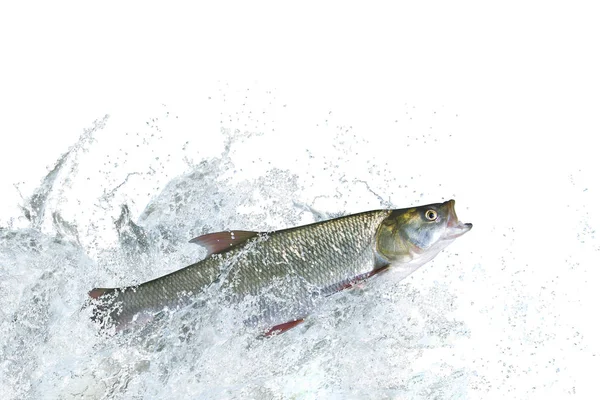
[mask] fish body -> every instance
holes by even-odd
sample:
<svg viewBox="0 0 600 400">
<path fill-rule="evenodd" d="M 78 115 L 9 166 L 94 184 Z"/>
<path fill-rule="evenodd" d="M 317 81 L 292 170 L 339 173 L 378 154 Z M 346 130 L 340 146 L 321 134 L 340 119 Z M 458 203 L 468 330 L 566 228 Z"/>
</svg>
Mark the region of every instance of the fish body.
<svg viewBox="0 0 600 400">
<path fill-rule="evenodd" d="M 95 301 L 95 316 L 109 325 L 114 325 L 119 331 L 134 322 L 145 321 L 165 308 L 176 308 L 189 303 L 213 285 L 218 285 L 230 301 L 238 302 L 249 296 L 257 297 L 260 311 L 256 318 L 263 326 L 271 327 L 271 331 L 289 329 L 313 310 L 319 300 L 390 267 L 398 268 L 403 278 L 431 259 L 456 238 L 471 229 L 471 225 L 458 222 L 454 209 L 454 200 L 443 203 L 404 209 L 370 211 L 288 229 L 263 233 L 244 231 L 219 232 L 198 237 L 191 241 L 206 246 L 210 254 L 203 260 L 159 278 L 134 286 L 117 289 L 93 289 L 89 294 Z"/>
</svg>

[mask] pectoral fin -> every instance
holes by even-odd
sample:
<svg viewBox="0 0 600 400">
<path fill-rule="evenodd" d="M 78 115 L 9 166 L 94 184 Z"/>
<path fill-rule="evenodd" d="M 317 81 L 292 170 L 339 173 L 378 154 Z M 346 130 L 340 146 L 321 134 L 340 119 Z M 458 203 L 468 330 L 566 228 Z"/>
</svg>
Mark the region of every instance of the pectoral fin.
<svg viewBox="0 0 600 400">
<path fill-rule="evenodd" d="M 260 232 L 232 230 L 234 231 L 226 231 L 207 234 L 192 239 L 188 242 L 201 245 L 206 248 L 208 252 L 208 256 L 219 253 L 245 242 L 249 239 L 258 235 Z"/>
<path fill-rule="evenodd" d="M 344 290 L 352 287 L 369 278 L 370 278 L 375 275 L 385 271 L 389 269 L 390 265 L 391 264 L 387 264 L 382 267 L 373 270 L 366 273 L 361 274 L 355 277 L 343 285 L 341 286 L 339 290 Z"/>
</svg>

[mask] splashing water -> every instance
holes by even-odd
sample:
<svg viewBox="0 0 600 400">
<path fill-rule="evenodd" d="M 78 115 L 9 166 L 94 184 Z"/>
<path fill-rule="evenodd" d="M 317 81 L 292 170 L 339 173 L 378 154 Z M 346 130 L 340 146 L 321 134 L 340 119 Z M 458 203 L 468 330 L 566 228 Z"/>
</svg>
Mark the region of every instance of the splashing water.
<svg viewBox="0 0 600 400">
<path fill-rule="evenodd" d="M 314 210 L 315 199 L 306 202 L 299 176 L 288 170 L 270 166 L 254 178 L 241 176 L 234 152 L 257 135 L 221 130 L 223 145 L 218 155 L 187 162 L 187 171 L 169 180 L 157 196 L 151 198 L 135 219 L 141 196 L 131 196 L 159 175 L 161 153 L 142 169 L 127 166 L 135 162 L 125 149 L 129 134 L 119 137 L 124 158 L 105 161 L 95 175 L 104 131 L 111 123 L 107 116 L 93 125 L 59 160 L 23 208 L 27 229 L 2 229 L 1 243 L 3 320 L 11 322 L 2 326 L 2 371 L 9 398 L 35 397 L 68 398 L 169 398 L 176 389 L 179 398 L 368 397 L 379 398 L 398 391 L 433 390 L 441 381 L 460 382 L 468 372 L 448 369 L 444 376 L 412 373 L 409 362 L 430 346 L 447 346 L 457 337 L 467 335 L 465 326 L 444 316 L 448 309 L 436 307 L 436 302 L 451 304 L 453 296 L 442 287 L 420 292 L 390 277 L 334 297 L 303 326 L 274 339 L 262 340 L 243 325 L 245 303 L 234 309 L 223 309 L 215 298 L 167 316 L 161 323 L 137 333 L 106 337 L 96 332 L 86 309 L 81 309 L 87 290 L 99 284 L 116 286 L 147 280 L 194 262 L 203 256 L 203 250 L 186 242 L 195 235 L 232 228 L 262 230 L 292 226 L 332 216 Z M 132 158 L 141 158 L 159 148 L 151 143 L 156 132 L 135 137 L 147 147 Z M 323 194 L 320 198 L 340 197 L 349 188 L 341 184 L 334 196 Z M 355 185 L 374 193 L 367 182 L 356 179 Z M 375 207 L 385 200 L 372 196 Z M 93 176 L 95 189 L 90 189 L 89 177 Z"/>
<path fill-rule="evenodd" d="M 107 116 L 95 122 L 61 158 L 22 207 L 23 214 L 0 229 L 0 376 L 3 398 L 117 399 L 122 398 L 237 399 L 326 398 L 355 399 L 416 398 L 485 398 L 491 391 L 509 393 L 512 387 L 500 375 L 517 368 L 511 365 L 495 367 L 495 354 L 478 354 L 476 344 L 472 344 L 473 330 L 463 319 L 488 313 L 507 317 L 516 326 L 547 304 L 557 304 L 554 295 L 545 294 L 534 302 L 523 296 L 530 288 L 520 281 L 496 285 L 485 285 L 496 267 L 514 268 L 510 229 L 492 228 L 488 237 L 506 258 L 490 260 L 461 248 L 461 258 L 447 252 L 403 282 L 391 273 L 329 298 L 305 323 L 283 335 L 261 340 L 243 322 L 250 303 L 243 303 L 233 309 L 222 307 L 218 293 L 207 293 L 201 305 L 191 305 L 133 333 L 108 336 L 98 332 L 83 305 L 90 288 L 123 286 L 146 281 L 197 261 L 205 250 L 187 243 L 190 238 L 210 232 L 232 229 L 265 231 L 299 225 L 347 213 L 385 207 L 405 207 L 427 197 L 439 202 L 443 188 L 431 189 L 431 180 L 392 165 L 394 157 L 359 155 L 356 149 L 369 150 L 369 143 L 352 135 L 352 129 L 342 125 L 326 127 L 318 148 L 287 148 L 280 154 L 265 146 L 274 135 L 233 129 L 224 124 L 213 143 L 176 135 L 184 129 L 180 119 L 161 108 L 143 127 L 124 127 Z M 546 321 L 536 329 L 522 325 L 520 348 L 552 346 L 561 321 Z M 446 141 L 407 137 L 406 144 L 438 155 L 445 152 Z M 477 287 L 496 300 L 507 293 L 513 294 L 496 303 L 484 300 L 477 312 L 463 305 L 473 300 Z M 405 165 L 417 165 L 420 153 L 410 151 L 403 158 Z M 477 337 L 495 337 L 474 323 Z M 547 372 L 537 375 L 537 382 L 552 382 Z M 414 199 L 398 205 L 390 199 Z M 533 366 L 542 362 L 531 354 Z M 501 350 L 509 354 L 513 342 Z"/>
</svg>

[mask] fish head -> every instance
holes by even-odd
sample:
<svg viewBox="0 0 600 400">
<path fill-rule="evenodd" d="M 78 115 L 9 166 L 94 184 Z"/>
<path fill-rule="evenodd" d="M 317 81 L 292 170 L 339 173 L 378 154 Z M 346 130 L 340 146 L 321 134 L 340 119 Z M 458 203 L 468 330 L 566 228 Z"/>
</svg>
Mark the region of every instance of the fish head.
<svg viewBox="0 0 600 400">
<path fill-rule="evenodd" d="M 472 228 L 472 224 L 459 222 L 454 207 L 456 201 L 450 200 L 443 203 L 432 204 L 418 207 L 394 210 L 381 224 L 377 233 L 377 252 L 392 263 L 408 263 L 421 265 L 430 260 L 453 241 L 467 232 Z"/>
</svg>

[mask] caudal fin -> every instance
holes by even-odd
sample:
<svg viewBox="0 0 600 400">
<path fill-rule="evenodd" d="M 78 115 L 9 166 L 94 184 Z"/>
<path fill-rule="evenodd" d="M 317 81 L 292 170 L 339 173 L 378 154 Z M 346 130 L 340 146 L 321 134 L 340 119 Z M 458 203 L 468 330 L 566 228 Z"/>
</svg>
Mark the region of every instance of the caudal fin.
<svg viewBox="0 0 600 400">
<path fill-rule="evenodd" d="M 118 296 L 117 288 L 95 288 L 88 292 L 90 299 L 88 303 L 92 308 L 91 320 L 99 324 L 103 327 L 109 327 L 115 324 L 118 313 L 115 302 Z"/>
<path fill-rule="evenodd" d="M 114 293 L 115 289 L 113 288 L 95 288 L 88 292 L 88 295 L 93 299 L 97 299 L 102 296 L 106 294 L 109 294 Z"/>
</svg>

